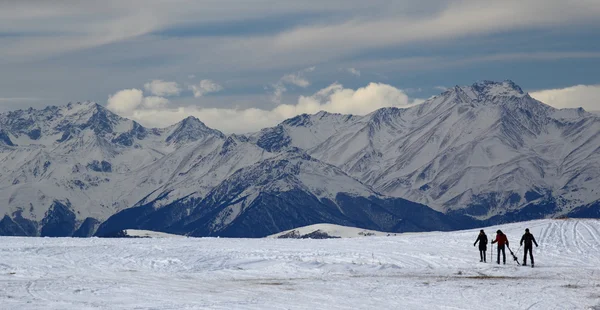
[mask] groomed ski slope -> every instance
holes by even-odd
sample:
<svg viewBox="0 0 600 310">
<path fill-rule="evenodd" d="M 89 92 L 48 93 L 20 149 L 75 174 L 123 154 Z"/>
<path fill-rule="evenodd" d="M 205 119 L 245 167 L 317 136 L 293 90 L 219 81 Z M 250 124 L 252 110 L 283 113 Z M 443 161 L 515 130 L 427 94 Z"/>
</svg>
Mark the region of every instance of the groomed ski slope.
<svg viewBox="0 0 600 310">
<path fill-rule="evenodd" d="M 182 238 L 168 239 L 61 239 L 0 237 L 0 306 L 4 309 L 369 309 L 600 309 L 600 220 L 543 220 L 487 228 L 490 238 L 498 227 L 506 233 L 516 252 L 524 228 L 529 227 L 541 246 L 534 249 L 536 268 L 518 267 L 509 255 L 505 266 L 480 263 L 477 248 L 472 246 L 479 230 L 406 234 L 396 236 L 322 240 Z"/>
</svg>

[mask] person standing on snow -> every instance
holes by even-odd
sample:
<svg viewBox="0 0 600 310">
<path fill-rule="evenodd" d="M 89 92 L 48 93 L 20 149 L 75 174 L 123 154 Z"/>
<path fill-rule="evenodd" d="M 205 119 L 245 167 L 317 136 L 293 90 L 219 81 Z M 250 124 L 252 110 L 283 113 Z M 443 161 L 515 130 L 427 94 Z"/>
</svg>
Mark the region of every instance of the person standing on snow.
<svg viewBox="0 0 600 310">
<path fill-rule="evenodd" d="M 479 234 L 476 241 L 475 240 L 474 246 L 479 242 L 480 262 L 486 262 L 486 253 L 488 240 L 487 236 L 484 232 L 483 228 Z"/>
<path fill-rule="evenodd" d="M 506 264 L 506 261 L 505 246 L 509 246 L 509 242 L 505 234 L 503 234 L 501 230 L 497 230 L 497 232 L 496 239 L 492 241 L 492 245 L 493 244 L 497 242 L 498 244 L 497 249 L 498 247 L 497 254 L 497 264 L 500 264 L 500 254 L 502 251 L 503 260 L 503 264 Z"/>
<path fill-rule="evenodd" d="M 525 233 L 522 237 L 520 243 L 521 247 L 525 242 L 524 253 L 523 266 L 527 266 L 527 253 L 529 252 L 530 257 L 531 261 L 531 267 L 534 267 L 534 260 L 532 252 L 533 245 L 534 243 L 537 248 L 539 246 L 538 245 L 533 235 L 530 233 L 528 228 L 525 228 Z"/>
</svg>

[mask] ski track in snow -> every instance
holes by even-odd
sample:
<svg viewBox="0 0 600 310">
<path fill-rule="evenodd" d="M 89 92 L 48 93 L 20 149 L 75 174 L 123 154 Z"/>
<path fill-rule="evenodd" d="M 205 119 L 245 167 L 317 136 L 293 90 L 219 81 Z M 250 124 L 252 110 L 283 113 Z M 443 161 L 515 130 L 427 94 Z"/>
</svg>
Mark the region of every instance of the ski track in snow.
<svg viewBox="0 0 600 310">
<path fill-rule="evenodd" d="M 479 263 L 478 248 L 472 246 L 479 229 L 455 232 L 408 233 L 396 236 L 317 240 L 275 239 L 230 239 L 208 238 L 142 239 L 0 238 L 0 309 L 572 309 L 600 309 L 600 220 L 542 220 L 490 227 L 485 229 L 491 240 L 497 228 L 505 231 L 521 263 L 523 251 L 517 247 L 524 228 L 530 228 L 540 246 L 534 249 L 536 268 L 518 267 L 507 252 L 507 265 Z"/>
</svg>

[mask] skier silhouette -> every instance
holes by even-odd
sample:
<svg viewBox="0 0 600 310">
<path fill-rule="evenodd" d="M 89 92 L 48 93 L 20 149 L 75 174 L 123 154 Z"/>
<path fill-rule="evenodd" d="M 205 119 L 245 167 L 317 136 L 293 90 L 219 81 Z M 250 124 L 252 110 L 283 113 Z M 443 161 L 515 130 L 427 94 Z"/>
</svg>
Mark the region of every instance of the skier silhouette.
<svg viewBox="0 0 600 310">
<path fill-rule="evenodd" d="M 480 262 L 486 262 L 486 254 L 488 239 L 483 229 L 481 229 L 479 234 L 476 241 L 475 240 L 474 246 L 479 242 Z"/>
<path fill-rule="evenodd" d="M 506 262 L 505 245 L 509 247 L 509 242 L 506 236 L 501 230 L 497 230 L 497 232 L 496 239 L 492 241 L 492 245 L 493 244 L 497 242 L 498 244 L 497 249 L 498 247 L 497 254 L 497 264 L 500 264 L 500 254 L 502 251 L 503 260 L 503 264 L 506 264 Z"/>
<path fill-rule="evenodd" d="M 530 260 L 531 258 L 531 267 L 534 267 L 534 258 L 532 252 L 533 245 L 534 243 L 537 248 L 539 246 L 538 245 L 533 235 L 530 233 L 528 228 L 525 228 L 525 233 L 522 237 L 520 243 L 521 247 L 525 242 L 524 251 L 523 267 L 527 265 L 527 254 L 529 251 Z"/>
</svg>

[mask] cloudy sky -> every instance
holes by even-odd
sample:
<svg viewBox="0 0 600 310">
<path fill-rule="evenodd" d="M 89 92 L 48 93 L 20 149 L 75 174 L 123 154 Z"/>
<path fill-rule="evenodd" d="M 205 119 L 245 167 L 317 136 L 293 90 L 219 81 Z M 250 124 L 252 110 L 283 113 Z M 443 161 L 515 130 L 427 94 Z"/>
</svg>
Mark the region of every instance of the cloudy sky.
<svg viewBox="0 0 600 310">
<path fill-rule="evenodd" d="M 1 0 L 0 8 L 0 111 L 89 100 L 103 104 L 121 115 L 135 119 L 148 126 L 166 126 L 193 114 L 210 126 L 228 132 L 246 132 L 273 125 L 299 113 L 313 113 L 323 110 L 344 113 L 364 114 L 384 106 L 404 106 L 418 103 L 450 86 L 470 84 L 479 80 L 512 80 L 540 100 L 559 108 L 581 106 L 588 110 L 600 110 L 600 7 L 597 0 L 458 1 L 346 0 L 303 1 L 271 0 L 114 0 L 94 1 L 48 0 Z"/>
</svg>

